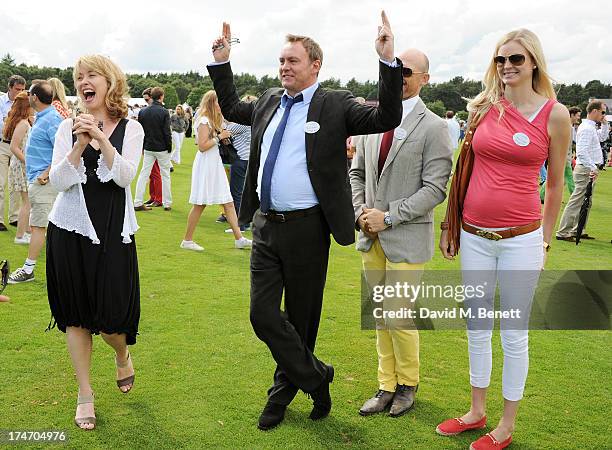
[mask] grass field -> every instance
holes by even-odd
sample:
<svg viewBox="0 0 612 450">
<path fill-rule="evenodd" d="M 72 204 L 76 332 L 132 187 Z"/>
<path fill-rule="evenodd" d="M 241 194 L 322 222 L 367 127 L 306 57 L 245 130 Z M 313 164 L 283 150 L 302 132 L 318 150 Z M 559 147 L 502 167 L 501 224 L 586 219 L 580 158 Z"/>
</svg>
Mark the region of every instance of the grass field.
<svg viewBox="0 0 612 450">
<path fill-rule="evenodd" d="M 138 342 L 131 350 L 137 374 L 134 390 L 125 396 L 116 389 L 113 352 L 98 336 L 94 340 L 92 382 L 96 397 L 97 430 L 90 432 L 79 431 L 72 422 L 76 400 L 76 383 L 61 331 L 44 332 L 50 317 L 45 288 L 44 253 L 39 260 L 34 283 L 6 288 L 12 303 L 0 305 L 0 430 L 67 430 L 70 448 L 104 449 L 165 448 L 334 448 L 339 447 L 433 449 L 466 449 L 480 434 L 470 433 L 454 438 L 439 437 L 433 429 L 441 420 L 461 414 L 469 407 L 469 381 L 466 337 L 463 331 L 421 331 L 421 382 L 414 410 L 402 418 L 361 417 L 356 413 L 362 402 L 377 390 L 375 332 L 360 330 L 360 256 L 353 247 L 332 246 L 325 300 L 316 354 L 336 367 L 336 378 L 331 388 L 334 404 L 330 417 L 314 424 L 308 418 L 312 403 L 300 393 L 291 405 L 284 424 L 271 432 L 257 431 L 256 425 L 275 366 L 266 346 L 255 337 L 249 322 L 249 251 L 234 250 L 232 235 L 223 233 L 226 226 L 213 222 L 219 212 L 217 206 L 206 209 L 194 239 L 206 248 L 202 254 L 179 249 L 186 222 L 194 146 L 192 138 L 184 140 L 183 162 L 172 175 L 173 210 L 165 213 L 161 208 L 137 215 L 141 228 L 136 237 L 140 265 L 142 314 Z M 530 372 L 512 447 L 518 449 L 612 449 L 611 408 L 611 332 L 532 331 L 530 342 Z M 594 198 L 589 233 L 599 239 L 578 245 L 553 240 L 548 269 L 612 269 L 612 169 L 602 173 Z M 495 426 L 501 411 L 501 351 L 498 334 L 494 338 L 494 369 L 488 407 L 489 425 Z M 0 259 L 9 258 L 14 268 L 22 264 L 27 248 L 13 244 L 14 228 L 0 235 Z M 437 253 L 428 267 L 434 269 L 458 268 L 458 262 L 449 263 Z M 436 208 L 438 222 L 444 207 Z"/>
</svg>

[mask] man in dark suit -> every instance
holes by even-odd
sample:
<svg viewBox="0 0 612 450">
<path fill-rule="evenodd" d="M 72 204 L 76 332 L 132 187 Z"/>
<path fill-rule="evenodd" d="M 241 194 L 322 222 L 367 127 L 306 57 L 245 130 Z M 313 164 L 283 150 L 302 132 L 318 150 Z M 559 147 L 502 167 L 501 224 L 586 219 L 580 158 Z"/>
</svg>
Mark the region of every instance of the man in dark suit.
<svg viewBox="0 0 612 450">
<path fill-rule="evenodd" d="M 251 150 L 239 219 L 241 224 L 253 223 L 253 248 L 251 258 L 251 322 L 257 336 L 267 344 L 277 364 L 273 385 L 268 391 L 268 401 L 259 419 L 259 428 L 267 430 L 282 422 L 286 408 L 299 389 L 311 395 L 314 405 L 309 418 L 316 420 L 327 416 L 332 408 L 329 387 L 334 375 L 333 367 L 322 362 L 313 355 L 319 323 L 328 262 L 331 233 L 339 244 L 348 245 L 354 242 L 354 218 L 347 175 L 346 140 L 348 136 L 384 132 L 399 125 L 402 113 L 401 98 L 402 87 L 401 62 L 394 57 L 393 37 L 385 12 L 375 45 L 380 58 L 379 106 L 375 108 L 357 103 L 348 91 L 328 90 L 320 88 L 317 80 L 322 61 L 322 51 L 318 44 L 308 37 L 289 35 L 280 55 L 279 75 L 284 89 L 269 89 L 254 103 L 239 102 L 229 62 L 231 35 L 229 24 L 224 23 L 222 36 L 213 43 L 214 64 L 208 66 L 224 117 L 230 121 L 252 126 Z M 284 293 L 285 311 L 279 310 Z"/>
</svg>

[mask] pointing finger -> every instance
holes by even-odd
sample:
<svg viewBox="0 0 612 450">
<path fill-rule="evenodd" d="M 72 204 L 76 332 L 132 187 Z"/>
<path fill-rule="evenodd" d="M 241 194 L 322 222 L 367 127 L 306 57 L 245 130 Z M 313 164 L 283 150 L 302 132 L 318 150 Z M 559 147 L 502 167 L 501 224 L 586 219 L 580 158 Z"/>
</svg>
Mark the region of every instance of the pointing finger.
<svg viewBox="0 0 612 450">
<path fill-rule="evenodd" d="M 390 27 L 390 24 L 387 16 L 384 10 L 382 10 L 381 15 L 382 22 L 384 26 Z"/>
</svg>

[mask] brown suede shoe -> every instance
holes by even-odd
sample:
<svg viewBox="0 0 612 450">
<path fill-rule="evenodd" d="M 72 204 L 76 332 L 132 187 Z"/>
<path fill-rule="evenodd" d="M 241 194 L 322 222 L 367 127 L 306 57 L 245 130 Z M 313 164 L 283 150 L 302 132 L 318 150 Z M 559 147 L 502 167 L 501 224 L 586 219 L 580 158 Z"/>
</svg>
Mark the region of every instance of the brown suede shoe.
<svg viewBox="0 0 612 450">
<path fill-rule="evenodd" d="M 359 411 L 359 414 L 363 416 L 367 416 L 382 412 L 390 405 L 394 397 L 394 392 L 391 392 L 382 390 L 378 390 L 374 397 L 367 400 L 363 405 Z"/>
<path fill-rule="evenodd" d="M 142 205 L 135 207 L 134 208 L 135 211 L 150 211 L 152 208 L 149 207 L 143 204 L 144 205 Z"/>
<path fill-rule="evenodd" d="M 414 405 L 416 391 L 418 390 L 418 386 L 398 385 L 393 400 L 389 415 L 391 417 L 397 417 L 401 416 L 410 410 Z"/>
</svg>

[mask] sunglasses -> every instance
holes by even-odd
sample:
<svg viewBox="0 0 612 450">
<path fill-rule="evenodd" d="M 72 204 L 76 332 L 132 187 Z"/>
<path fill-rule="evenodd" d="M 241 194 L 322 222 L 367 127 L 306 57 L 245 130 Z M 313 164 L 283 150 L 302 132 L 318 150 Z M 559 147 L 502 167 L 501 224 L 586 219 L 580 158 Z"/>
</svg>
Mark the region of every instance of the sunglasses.
<svg viewBox="0 0 612 450">
<path fill-rule="evenodd" d="M 0 286 L 0 294 L 3 292 L 6 287 L 8 283 L 9 269 L 9 264 L 8 260 L 3 260 L 0 264 L 1 281 Z"/>
<path fill-rule="evenodd" d="M 410 68 L 406 67 L 402 67 L 402 76 L 406 78 L 408 78 L 412 76 L 414 74 L 424 74 L 428 72 L 418 72 L 414 71 Z"/>
<path fill-rule="evenodd" d="M 507 57 L 501 56 L 502 55 L 497 56 L 494 58 L 494 62 L 499 66 L 504 66 L 507 59 L 513 66 L 519 66 L 525 63 L 525 55 L 521 54 L 514 54 Z"/>
</svg>

